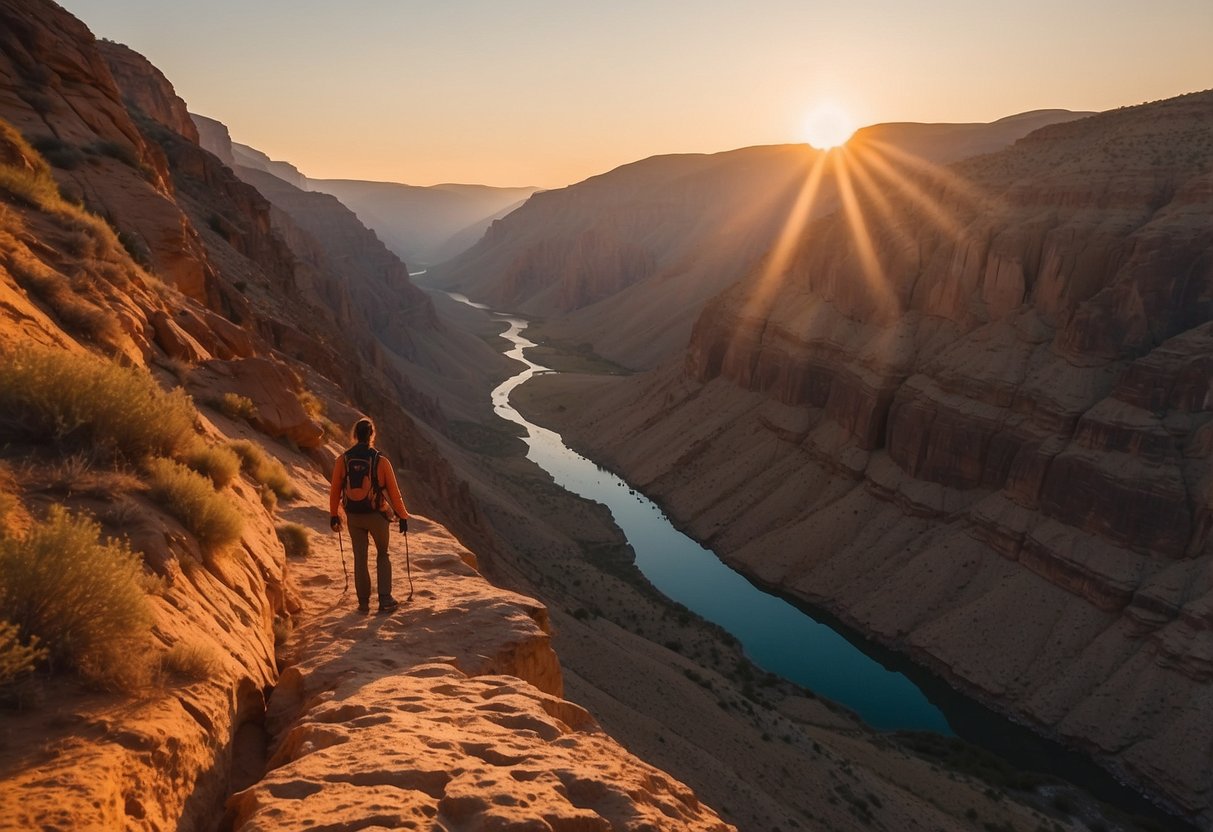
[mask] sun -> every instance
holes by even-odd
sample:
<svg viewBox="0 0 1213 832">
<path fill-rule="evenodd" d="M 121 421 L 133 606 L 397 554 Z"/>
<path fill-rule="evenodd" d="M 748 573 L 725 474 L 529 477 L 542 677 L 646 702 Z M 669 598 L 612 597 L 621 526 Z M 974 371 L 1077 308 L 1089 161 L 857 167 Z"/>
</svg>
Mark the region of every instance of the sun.
<svg viewBox="0 0 1213 832">
<path fill-rule="evenodd" d="M 801 123 L 801 136 L 807 143 L 821 150 L 828 150 L 843 144 L 852 136 L 856 128 L 854 121 L 843 109 L 832 103 L 827 102 L 818 105 L 806 114 Z"/>
</svg>

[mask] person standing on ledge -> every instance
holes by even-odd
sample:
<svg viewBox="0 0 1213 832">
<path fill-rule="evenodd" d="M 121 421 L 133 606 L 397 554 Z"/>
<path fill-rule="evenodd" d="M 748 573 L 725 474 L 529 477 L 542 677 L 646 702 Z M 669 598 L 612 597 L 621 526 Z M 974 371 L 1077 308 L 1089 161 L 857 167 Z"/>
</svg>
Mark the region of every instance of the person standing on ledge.
<svg viewBox="0 0 1213 832">
<path fill-rule="evenodd" d="M 388 549 L 391 510 L 399 518 L 398 527 L 401 534 L 406 534 L 408 514 L 390 461 L 373 446 L 374 424 L 364 417 L 355 424 L 353 434 L 356 444 L 336 460 L 331 480 L 330 497 L 330 527 L 339 534 L 343 526 L 338 506 L 345 510 L 353 550 L 355 581 L 359 613 L 369 613 L 370 581 L 368 562 L 369 539 L 373 539 L 377 550 L 376 566 L 379 612 L 389 612 L 400 605 L 392 595 L 392 572 Z"/>
</svg>

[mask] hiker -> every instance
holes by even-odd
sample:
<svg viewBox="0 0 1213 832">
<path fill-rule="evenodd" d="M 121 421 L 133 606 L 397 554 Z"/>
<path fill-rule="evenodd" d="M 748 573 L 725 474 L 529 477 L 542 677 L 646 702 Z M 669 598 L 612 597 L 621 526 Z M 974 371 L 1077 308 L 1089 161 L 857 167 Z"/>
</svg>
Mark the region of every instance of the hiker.
<svg viewBox="0 0 1213 832">
<path fill-rule="evenodd" d="M 344 507 L 353 550 L 355 582 L 359 613 L 369 613 L 370 581 L 368 562 L 369 537 L 374 540 L 377 552 L 376 566 L 379 612 L 394 610 L 400 603 L 391 595 L 392 571 L 388 551 L 390 510 L 399 518 L 398 529 L 401 534 L 406 534 L 408 515 L 390 461 L 371 445 L 375 427 L 369 419 L 363 418 L 354 425 L 353 434 L 356 444 L 336 460 L 330 487 L 330 527 L 339 534 L 342 528 L 339 506 Z"/>
</svg>

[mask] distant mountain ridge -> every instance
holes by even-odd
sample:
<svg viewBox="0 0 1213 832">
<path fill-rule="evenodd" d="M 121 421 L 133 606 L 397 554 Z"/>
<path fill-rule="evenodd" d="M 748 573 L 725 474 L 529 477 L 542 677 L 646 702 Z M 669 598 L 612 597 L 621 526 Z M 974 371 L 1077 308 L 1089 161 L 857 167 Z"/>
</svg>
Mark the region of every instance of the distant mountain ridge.
<svg viewBox="0 0 1213 832">
<path fill-rule="evenodd" d="M 745 148 L 716 154 L 681 154 L 650 157 L 559 190 L 543 192 L 492 227 L 479 244 L 426 275 L 426 283 L 456 289 L 493 306 L 545 317 L 545 335 L 590 346 L 615 362 L 639 369 L 654 367 L 685 348 L 693 321 L 706 301 L 755 270 L 796 211 L 808 212 L 799 221 L 825 215 L 838 208 L 836 182 L 826 154 L 805 144 Z M 886 124 L 862 129 L 852 140 L 852 145 L 879 144 L 938 166 L 1003 148 L 1040 127 L 1086 115 L 1062 110 L 1043 110 L 1009 117 L 989 124 Z M 819 179 L 809 204 L 796 208 L 814 179 Z M 822 161 L 819 178 L 813 170 Z"/>
<path fill-rule="evenodd" d="M 423 267 L 449 259 L 475 243 L 493 221 L 512 211 L 539 189 L 532 187 L 503 187 L 448 183 L 431 186 L 419 186 L 390 182 L 331 179 L 311 179 L 290 162 L 275 160 L 261 150 L 232 140 L 227 125 L 206 116 L 190 113 L 198 132 L 200 144 L 234 169 L 238 166 L 270 174 L 302 191 L 318 191 L 335 196 L 375 233 L 392 252 L 413 267 Z"/>
<path fill-rule="evenodd" d="M 310 189 L 331 193 L 358 214 L 361 219 L 381 237 L 386 245 L 406 261 L 417 266 L 429 266 L 453 257 L 476 242 L 493 222 L 518 207 L 540 189 L 532 187 L 509 188 L 463 184 L 443 184 L 431 186 L 417 186 L 388 182 L 308 179 Z"/>
<path fill-rule="evenodd" d="M 876 124 L 859 129 L 854 136 L 857 141 L 882 141 L 896 145 L 899 149 L 936 164 L 946 164 L 966 158 L 998 151 L 1037 129 L 1056 123 L 1076 120 L 1096 113 L 1087 111 L 1078 112 L 1060 109 L 1040 109 L 1008 116 L 989 123 L 937 123 L 893 122 Z"/>
</svg>

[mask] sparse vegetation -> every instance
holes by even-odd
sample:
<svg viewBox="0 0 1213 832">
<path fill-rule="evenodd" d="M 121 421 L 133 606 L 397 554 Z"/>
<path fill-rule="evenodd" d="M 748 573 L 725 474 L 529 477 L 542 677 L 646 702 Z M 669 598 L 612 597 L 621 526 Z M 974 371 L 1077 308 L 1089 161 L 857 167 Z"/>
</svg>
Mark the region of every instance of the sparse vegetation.
<svg viewBox="0 0 1213 832">
<path fill-rule="evenodd" d="M 68 170 L 76 169 L 84 160 L 84 155 L 79 148 L 52 135 L 43 135 L 32 139 L 31 144 L 50 164 L 57 168 Z"/>
<path fill-rule="evenodd" d="M 299 492 L 280 461 L 270 456 L 257 444 L 248 440 L 237 440 L 229 443 L 229 447 L 241 458 L 243 470 L 249 474 L 254 480 L 270 489 L 277 498 L 292 499 L 298 496 Z"/>
<path fill-rule="evenodd" d="M 288 618 L 282 617 L 275 617 L 272 628 L 275 646 L 280 647 L 286 643 L 293 629 L 291 622 Z"/>
<path fill-rule="evenodd" d="M 4 357 L 0 370 L 0 437 L 57 445 L 62 450 L 86 450 L 95 456 L 114 456 L 136 461 L 150 454 L 175 455 L 188 448 L 194 438 L 194 407 L 183 391 L 164 392 L 143 368 L 129 368 L 95 356 L 44 349 L 21 349 Z"/>
<path fill-rule="evenodd" d="M 38 663 L 46 657 L 47 651 L 39 645 L 37 636 L 30 636 L 28 643 L 22 643 L 17 625 L 7 621 L 0 620 L 0 691 L 25 675 L 33 671 Z"/>
<path fill-rule="evenodd" d="M 181 642 L 174 645 L 165 652 L 161 658 L 161 666 L 163 670 L 179 677 L 191 680 L 203 680 L 211 677 L 219 670 L 220 658 L 218 651 L 211 645 L 194 642 L 188 643 Z"/>
<path fill-rule="evenodd" d="M 192 469 L 205 476 L 209 477 L 216 488 L 222 488 L 228 485 L 241 471 L 241 458 L 228 447 L 207 445 L 199 440 L 185 455 L 184 461 Z"/>
<path fill-rule="evenodd" d="M 140 163 L 132 147 L 113 140 L 98 140 L 82 148 L 84 152 L 93 155 L 103 155 L 117 160 L 136 170 L 142 169 Z"/>
<path fill-rule="evenodd" d="M 283 545 L 287 556 L 294 558 L 307 558 L 310 554 L 310 535 L 307 528 L 297 523 L 285 523 L 276 527 L 276 534 Z"/>
<path fill-rule="evenodd" d="M 19 285 L 36 298 L 46 305 L 66 330 L 93 342 L 111 346 L 117 343 L 121 337 L 121 328 L 114 316 L 90 300 L 65 276 L 38 263 L 23 264 L 14 262 L 10 264 L 9 269 Z M 81 252 L 79 256 L 91 256 L 89 251 L 93 238 L 83 232 L 76 232 L 72 239 Z"/>
<path fill-rule="evenodd" d="M 0 491 L 0 529 L 3 528 L 10 514 L 16 509 L 18 502 L 16 496 L 6 491 Z"/>
<path fill-rule="evenodd" d="M 106 248 L 117 248 L 118 242 L 114 230 L 101 218 L 64 198 L 45 159 L 11 124 L 0 119 L 0 143 L 13 147 L 29 164 L 0 164 L 0 190 L 19 202 L 41 211 L 66 217 L 77 228 L 93 233 Z M 46 146 L 56 148 L 49 152 L 61 154 L 60 162 L 64 162 L 71 151 L 65 149 L 67 145 L 52 137 L 45 137 Z"/>
<path fill-rule="evenodd" d="M 211 551 L 220 549 L 238 540 L 243 528 L 243 519 L 231 501 L 223 495 L 215 491 L 210 480 L 182 464 L 163 458 L 155 458 L 148 462 L 149 481 L 151 496 L 192 533 L 202 546 Z"/>
<path fill-rule="evenodd" d="M 35 526 L 24 538 L 0 536 L 0 617 L 16 625 L 19 641 L 30 646 L 36 637 L 53 667 L 73 668 L 87 679 L 103 685 L 124 688 L 137 685 L 146 679 L 147 670 L 142 643 L 150 631 L 152 616 L 141 561 L 124 543 L 100 539 L 100 527 L 88 517 L 70 515 L 64 507 L 52 506 L 45 522 Z"/>
<path fill-rule="evenodd" d="M 223 394 L 220 398 L 213 401 L 213 405 L 225 416 L 234 420 L 249 422 L 257 418 L 258 412 L 255 403 L 247 397 L 231 392 Z"/>
</svg>

